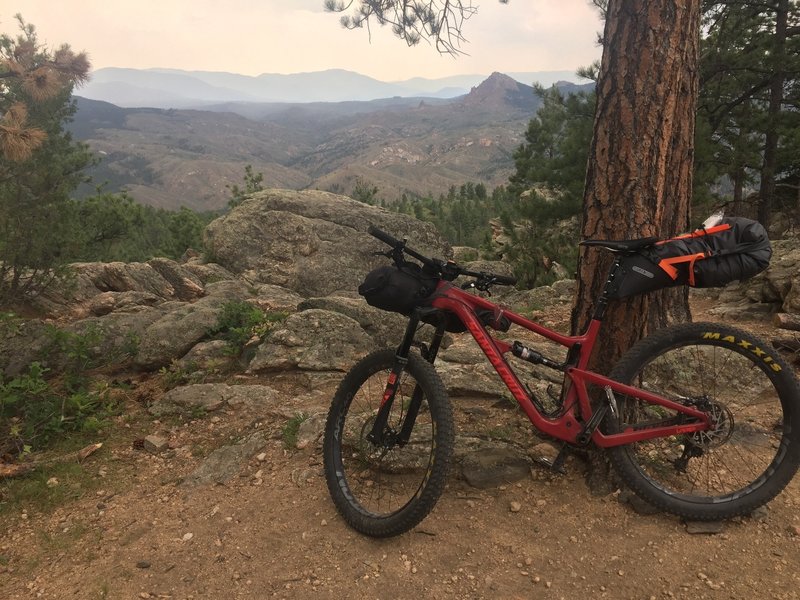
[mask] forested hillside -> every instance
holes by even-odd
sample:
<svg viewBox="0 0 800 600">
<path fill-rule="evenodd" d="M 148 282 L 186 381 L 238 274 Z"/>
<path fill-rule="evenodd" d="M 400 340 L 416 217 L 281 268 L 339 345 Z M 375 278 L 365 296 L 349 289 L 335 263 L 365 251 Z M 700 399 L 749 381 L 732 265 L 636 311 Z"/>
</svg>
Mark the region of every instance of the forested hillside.
<svg viewBox="0 0 800 600">
<path fill-rule="evenodd" d="M 386 200 L 399 200 L 403 193 L 418 196 L 445 194 L 450 186 L 472 181 L 492 187 L 503 184 L 511 173 L 511 155 L 519 143 L 526 123 L 538 108 L 539 100 L 531 88 L 497 72 L 465 96 L 446 101 L 424 98 L 358 102 L 302 104 L 226 104 L 220 111 L 128 109 L 80 98 L 70 131 L 100 155 L 101 161 L 89 171 L 96 182 L 109 181 L 111 192 L 124 187 L 140 202 L 173 210 L 183 205 L 201 211 L 224 207 L 224 187 L 237 182 L 246 163 L 264 174 L 266 186 L 294 189 L 315 188 L 350 194 L 359 179 L 377 186 Z M 572 84 L 562 84 L 566 92 L 580 88 Z"/>
</svg>

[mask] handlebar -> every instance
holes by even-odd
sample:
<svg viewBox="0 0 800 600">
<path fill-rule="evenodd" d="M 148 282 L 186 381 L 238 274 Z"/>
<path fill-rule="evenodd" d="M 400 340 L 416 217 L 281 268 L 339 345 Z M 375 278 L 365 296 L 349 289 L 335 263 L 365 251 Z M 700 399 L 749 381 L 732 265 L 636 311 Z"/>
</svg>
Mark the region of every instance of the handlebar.
<svg viewBox="0 0 800 600">
<path fill-rule="evenodd" d="M 371 235 L 390 246 L 395 247 L 403 243 L 399 240 L 398 240 L 389 234 L 381 230 L 374 226 L 370 225 L 368 231 Z"/>
<path fill-rule="evenodd" d="M 368 229 L 368 233 L 379 240 L 392 247 L 392 251 L 386 254 L 394 259 L 396 263 L 402 262 L 402 254 L 404 253 L 418 260 L 446 280 L 451 281 L 461 275 L 478 278 L 479 284 L 475 285 L 480 289 L 486 289 L 491 285 L 515 285 L 517 281 L 515 278 L 484 272 L 471 271 L 462 267 L 454 262 L 427 257 L 407 246 L 405 240 L 400 240 L 372 225 Z"/>
</svg>

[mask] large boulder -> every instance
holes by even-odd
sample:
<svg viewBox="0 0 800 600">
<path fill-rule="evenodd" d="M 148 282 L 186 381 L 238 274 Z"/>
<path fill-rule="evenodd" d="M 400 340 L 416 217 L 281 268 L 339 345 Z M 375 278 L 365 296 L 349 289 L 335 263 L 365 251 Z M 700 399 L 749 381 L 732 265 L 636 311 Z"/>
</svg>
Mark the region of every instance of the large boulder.
<svg viewBox="0 0 800 600">
<path fill-rule="evenodd" d="M 33 307 L 44 312 L 54 314 L 67 314 L 74 319 L 93 315 L 98 316 L 120 309 L 127 309 L 132 306 L 152 306 L 168 300 L 193 301 L 205 295 L 204 285 L 213 281 L 233 278 L 234 276 L 218 265 L 183 265 L 169 259 L 156 258 L 144 263 L 100 262 L 70 264 L 68 277 L 63 281 L 49 287 L 41 294 L 32 300 Z"/>
<path fill-rule="evenodd" d="M 772 261 L 765 276 L 768 286 L 773 295 L 769 300 L 776 299 L 782 303 L 782 311 L 787 312 L 800 313 L 800 246 L 796 240 L 792 239 L 773 242 L 774 253 Z"/>
<path fill-rule="evenodd" d="M 210 294 L 193 303 L 179 302 L 167 302 L 160 306 L 162 315 L 145 329 L 139 339 L 134 362 L 139 368 L 152 370 L 168 365 L 174 360 L 181 358 L 198 343 L 208 337 L 209 333 L 217 324 L 220 313 L 227 302 L 245 300 L 251 297 L 251 290 L 244 282 L 234 281 L 224 281 L 208 285 L 205 290 Z"/>
<path fill-rule="evenodd" d="M 394 347 L 398 346 L 403 337 L 408 319 L 400 314 L 386 312 L 367 304 L 363 298 L 355 298 L 331 296 L 329 297 L 308 299 L 299 304 L 298 309 L 302 311 L 313 309 L 319 309 L 342 314 L 356 321 L 367 334 L 371 336 L 377 345 L 381 347 Z"/>
<path fill-rule="evenodd" d="M 296 369 L 311 371 L 346 371 L 362 357 L 374 349 L 376 345 L 372 338 L 364 331 L 356 320 L 342 314 L 320 309 L 309 309 L 292 315 L 279 325 L 273 328 L 259 347 L 255 356 L 248 367 L 251 372 L 263 372 Z"/>
<path fill-rule="evenodd" d="M 219 301 L 173 305 L 170 310 L 146 329 L 140 339 L 134 363 L 144 370 L 153 370 L 170 364 L 172 360 L 182 357 L 194 346 L 208 335 L 209 331 L 216 325 L 222 307 Z"/>
<path fill-rule="evenodd" d="M 800 313 L 800 247 L 796 239 L 773 240 L 773 256 L 769 267 L 763 272 L 750 279 L 740 282 L 734 282 L 720 290 L 704 290 L 700 292 L 718 298 L 719 305 L 709 312 L 716 315 L 728 317 L 757 318 L 778 311 L 792 313 Z"/>
<path fill-rule="evenodd" d="M 251 281 L 281 286 L 307 297 L 317 297 L 355 290 L 367 272 L 387 260 L 373 255 L 377 251 L 383 251 L 388 248 L 367 233 L 368 226 L 373 225 L 399 238 L 408 237 L 410 246 L 425 254 L 448 259 L 452 253 L 451 247 L 430 224 L 420 222 L 410 216 L 367 205 L 349 198 L 322 191 L 267 190 L 257 194 L 208 226 L 204 234 L 206 246 L 216 262 L 233 272 L 244 275 Z"/>
<path fill-rule="evenodd" d="M 78 363 L 85 362 L 92 366 L 123 362 L 135 356 L 140 349 L 140 341 L 145 337 L 147 330 L 165 314 L 158 308 L 138 306 L 136 310 L 121 310 L 102 316 L 91 316 L 59 327 L 37 320 L 13 322 L 0 326 L 0 372 L 8 376 L 16 376 L 26 371 L 32 362 L 38 361 L 54 375 L 67 367 L 78 368 Z"/>
</svg>

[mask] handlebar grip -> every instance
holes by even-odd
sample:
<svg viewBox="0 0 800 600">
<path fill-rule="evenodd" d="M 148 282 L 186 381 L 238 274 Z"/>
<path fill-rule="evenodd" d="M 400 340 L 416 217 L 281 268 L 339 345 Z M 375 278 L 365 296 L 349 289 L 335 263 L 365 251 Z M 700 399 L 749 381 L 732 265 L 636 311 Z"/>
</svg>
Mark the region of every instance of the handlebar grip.
<svg viewBox="0 0 800 600">
<path fill-rule="evenodd" d="M 370 234 L 381 241 L 393 247 L 398 247 L 396 246 L 402 242 L 389 234 L 381 230 L 374 226 L 370 225 L 367 230 L 369 234 Z"/>
</svg>

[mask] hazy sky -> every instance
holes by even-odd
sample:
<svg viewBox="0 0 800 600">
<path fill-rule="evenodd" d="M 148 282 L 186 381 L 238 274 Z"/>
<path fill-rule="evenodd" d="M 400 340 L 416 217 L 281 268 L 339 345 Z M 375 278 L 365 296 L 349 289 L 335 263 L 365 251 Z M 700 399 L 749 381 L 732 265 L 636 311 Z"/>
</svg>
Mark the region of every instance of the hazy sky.
<svg viewBox="0 0 800 600">
<path fill-rule="evenodd" d="M 94 68 L 119 67 L 226 71 L 250 75 L 265 73 L 291 73 L 340 68 L 356 71 L 388 82 L 417 76 L 434 78 L 458 74 L 488 74 L 494 72 L 573 70 L 600 58 L 601 49 L 596 45 L 597 32 L 603 28 L 597 12 L 588 0 L 512 0 L 505 6 L 494 0 L 473 0 L 480 11 L 465 24 L 464 33 L 469 42 L 461 48 L 470 55 L 457 58 L 441 56 L 425 41 L 410 49 L 387 29 L 373 26 L 371 38 L 367 30 L 347 31 L 340 26 L 337 15 L 324 12 L 321 0 L 5 0 L 0 5 L 0 32 L 15 33 L 14 14 L 18 12 L 38 29 L 40 40 L 53 47 L 67 42 L 77 50 L 87 50 Z"/>
</svg>

